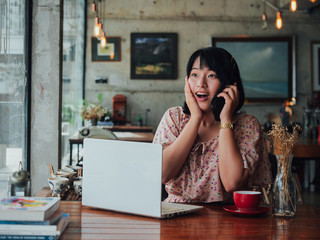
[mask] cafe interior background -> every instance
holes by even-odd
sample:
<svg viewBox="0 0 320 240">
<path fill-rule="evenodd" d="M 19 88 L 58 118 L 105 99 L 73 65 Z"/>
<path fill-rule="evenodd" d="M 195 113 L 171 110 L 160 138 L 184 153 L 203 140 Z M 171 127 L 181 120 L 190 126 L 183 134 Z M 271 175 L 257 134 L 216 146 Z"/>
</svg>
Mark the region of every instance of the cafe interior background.
<svg viewBox="0 0 320 240">
<path fill-rule="evenodd" d="M 54 170 L 67 165 L 70 154 L 69 140 L 85 123 L 79 114 L 84 98 L 87 103 L 96 103 L 99 95 L 102 99 L 101 105 L 112 115 L 113 99 L 118 93 L 126 97 L 126 121 L 134 125 L 140 124 L 151 126 L 154 132 L 164 112 L 170 107 L 183 104 L 185 69 L 188 58 L 195 49 L 212 46 L 212 39 L 236 37 L 241 38 L 289 38 L 292 45 L 288 50 L 291 59 L 284 60 L 293 66 L 288 75 L 288 81 L 292 83 L 286 98 L 270 101 L 272 99 L 249 100 L 241 111 L 255 115 L 263 126 L 269 121 L 280 121 L 280 110 L 287 98 L 293 113 L 290 121 L 304 123 L 303 117 L 307 109 L 314 111 L 319 108 L 318 94 L 319 82 L 314 85 L 315 77 L 312 72 L 320 67 L 312 58 L 316 53 L 319 59 L 320 27 L 320 1 L 296 0 L 298 8 L 295 12 L 290 11 L 290 0 L 214 0 L 100 0 L 96 0 L 96 10 L 92 9 L 93 0 L 33 0 L 0 0 L 1 18 L 0 51 L 0 195 L 5 197 L 10 177 L 18 168 L 21 160 L 23 168 L 30 172 L 31 180 L 31 192 L 33 196 L 48 185 L 49 167 L 52 163 Z M 173 33 L 177 40 L 176 49 L 171 50 L 176 53 L 176 72 L 165 79 L 141 76 L 131 73 L 133 43 L 131 42 L 132 32 L 143 38 L 145 33 Z M 93 35 L 97 16 L 103 25 L 103 29 L 109 43 L 115 43 L 116 51 L 99 56 Z M 310 169 L 316 175 L 317 161 L 307 161 L 301 166 Z M 265 74 L 274 73 L 281 75 L 283 70 L 266 66 Z M 248 66 L 254 68 L 255 63 L 260 61 L 264 53 L 258 53 Z M 282 19 L 282 26 L 279 30 L 275 24 L 279 11 Z M 312 193 L 319 190 L 313 186 Z"/>
</svg>

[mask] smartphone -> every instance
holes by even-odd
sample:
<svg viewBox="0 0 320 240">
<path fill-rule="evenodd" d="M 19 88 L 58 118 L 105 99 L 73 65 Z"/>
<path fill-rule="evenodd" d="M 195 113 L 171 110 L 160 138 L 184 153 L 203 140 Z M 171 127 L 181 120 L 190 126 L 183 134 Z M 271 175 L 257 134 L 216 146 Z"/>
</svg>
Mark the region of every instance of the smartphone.
<svg viewBox="0 0 320 240">
<path fill-rule="evenodd" d="M 214 97 L 214 99 L 213 99 L 211 104 L 212 108 L 212 110 L 214 117 L 216 121 L 220 121 L 220 114 L 225 104 L 225 99 L 222 97 Z"/>
</svg>

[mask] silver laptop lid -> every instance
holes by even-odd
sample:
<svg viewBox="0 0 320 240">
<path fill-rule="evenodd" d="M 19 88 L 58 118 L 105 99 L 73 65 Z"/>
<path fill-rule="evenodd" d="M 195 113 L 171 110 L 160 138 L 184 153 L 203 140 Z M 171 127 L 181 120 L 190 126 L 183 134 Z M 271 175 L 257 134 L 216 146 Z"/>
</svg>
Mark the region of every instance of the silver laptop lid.
<svg viewBox="0 0 320 240">
<path fill-rule="evenodd" d="M 161 217 L 161 182 L 162 160 L 162 146 L 158 144 L 100 139 L 90 139 L 86 138 L 84 141 L 83 179 L 82 204 L 88 206 L 111 210 L 154 217 Z"/>
</svg>

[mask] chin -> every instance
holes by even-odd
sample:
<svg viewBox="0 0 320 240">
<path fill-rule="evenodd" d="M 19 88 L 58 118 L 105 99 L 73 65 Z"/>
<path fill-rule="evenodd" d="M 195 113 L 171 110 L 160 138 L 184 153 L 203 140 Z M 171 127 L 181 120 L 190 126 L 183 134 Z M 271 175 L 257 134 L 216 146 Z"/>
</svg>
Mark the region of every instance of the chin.
<svg viewBox="0 0 320 240">
<path fill-rule="evenodd" d="M 211 111 L 212 111 L 211 106 L 211 105 L 208 107 L 209 106 L 203 107 L 200 106 L 201 111 L 205 113 Z"/>
</svg>

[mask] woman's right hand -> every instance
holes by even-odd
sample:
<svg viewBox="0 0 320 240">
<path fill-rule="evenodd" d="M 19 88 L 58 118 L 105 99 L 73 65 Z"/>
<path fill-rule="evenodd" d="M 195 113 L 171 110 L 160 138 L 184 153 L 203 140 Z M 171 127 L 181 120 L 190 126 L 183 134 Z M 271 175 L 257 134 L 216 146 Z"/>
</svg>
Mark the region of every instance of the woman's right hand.
<svg viewBox="0 0 320 240">
<path fill-rule="evenodd" d="M 186 77 L 185 80 L 185 86 L 184 90 L 185 94 L 186 102 L 189 109 L 192 117 L 197 117 L 201 119 L 203 114 L 195 98 L 193 93 L 192 93 L 190 85 L 188 79 L 188 77 Z"/>
</svg>

